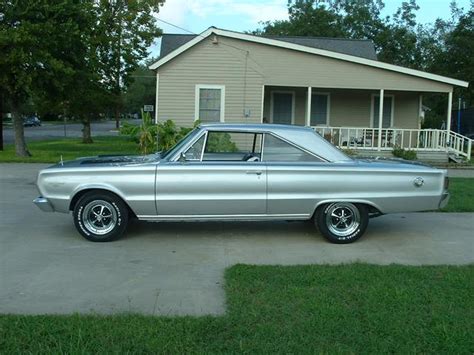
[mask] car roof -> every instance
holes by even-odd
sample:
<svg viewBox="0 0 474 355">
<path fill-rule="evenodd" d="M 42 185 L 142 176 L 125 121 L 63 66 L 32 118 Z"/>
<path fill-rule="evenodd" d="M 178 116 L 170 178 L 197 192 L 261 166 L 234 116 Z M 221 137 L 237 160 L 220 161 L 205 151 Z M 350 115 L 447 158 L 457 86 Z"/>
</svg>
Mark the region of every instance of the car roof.
<svg viewBox="0 0 474 355">
<path fill-rule="evenodd" d="M 265 133 L 271 133 L 292 143 L 293 144 L 311 152 L 329 161 L 347 161 L 351 159 L 330 143 L 314 131 L 311 127 L 291 125 L 274 124 L 221 123 L 206 123 L 199 126 L 202 129 L 210 131 L 244 132 Z"/>
<path fill-rule="evenodd" d="M 292 130 L 303 131 L 312 130 L 310 127 L 293 125 L 277 124 L 271 124 L 241 123 L 206 123 L 199 125 L 202 127 L 211 130 L 215 129 L 218 130 L 222 129 L 236 131 L 260 131 L 265 132 L 279 130 Z"/>
</svg>

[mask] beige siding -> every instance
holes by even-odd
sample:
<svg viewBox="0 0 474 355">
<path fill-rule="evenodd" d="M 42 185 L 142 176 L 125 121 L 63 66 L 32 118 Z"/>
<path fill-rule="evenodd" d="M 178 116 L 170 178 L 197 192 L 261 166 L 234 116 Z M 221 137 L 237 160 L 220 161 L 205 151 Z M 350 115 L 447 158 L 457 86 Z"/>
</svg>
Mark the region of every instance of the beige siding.
<svg viewBox="0 0 474 355">
<path fill-rule="evenodd" d="M 240 51 L 220 45 L 216 45 L 206 40 L 159 68 L 158 118 L 160 121 L 172 119 L 180 126 L 189 126 L 193 124 L 195 116 L 195 96 L 196 84 L 225 85 L 225 122 L 261 122 L 261 93 L 263 82 L 262 75 L 254 70 L 245 52 Z M 244 116 L 244 109 L 251 111 L 247 120 Z M 247 60 L 247 71 L 245 64 Z"/>
<path fill-rule="evenodd" d="M 372 91 L 340 90 L 330 90 L 330 110 L 329 125 L 332 126 L 366 127 L 370 126 L 371 98 Z"/>
<path fill-rule="evenodd" d="M 380 93 L 376 91 L 333 90 L 331 93 L 331 105 L 330 126 L 369 127 L 378 127 L 378 113 L 372 113 L 373 96 Z M 388 91 L 383 94 L 392 96 L 394 101 L 393 108 L 393 128 L 418 128 L 419 124 L 419 93 L 414 92 Z"/>
<path fill-rule="evenodd" d="M 302 52 L 223 37 L 218 37 L 222 44 L 233 46 L 249 52 L 249 60 L 256 64 L 265 78 L 265 85 L 288 86 L 310 86 L 324 88 L 342 88 L 375 89 L 439 92 L 447 92 L 452 91 L 452 86 L 430 80 L 363 65 Z"/>
<path fill-rule="evenodd" d="M 393 126 L 396 128 L 410 128 L 415 129 L 419 128 L 419 95 L 416 93 L 405 93 L 399 92 L 395 94 L 395 100 L 394 119 Z"/>
<path fill-rule="evenodd" d="M 225 85 L 225 122 L 261 122 L 261 112 L 266 121 L 271 122 L 270 113 L 271 91 L 285 88 L 295 91 L 295 124 L 305 125 L 307 86 L 312 86 L 314 92 L 330 92 L 330 126 L 369 126 L 371 114 L 371 95 L 382 88 L 395 94 L 394 127 L 418 128 L 418 92 L 450 92 L 453 86 L 429 80 L 325 57 L 223 37 L 219 37 L 217 45 L 206 39 L 159 68 L 158 117 L 160 121 L 172 118 L 179 126 L 189 126 L 193 124 L 195 113 L 195 89 L 198 84 Z M 262 85 L 265 85 L 265 103 L 262 111 Z M 250 117 L 244 117 L 244 110 L 250 111 Z"/>
</svg>

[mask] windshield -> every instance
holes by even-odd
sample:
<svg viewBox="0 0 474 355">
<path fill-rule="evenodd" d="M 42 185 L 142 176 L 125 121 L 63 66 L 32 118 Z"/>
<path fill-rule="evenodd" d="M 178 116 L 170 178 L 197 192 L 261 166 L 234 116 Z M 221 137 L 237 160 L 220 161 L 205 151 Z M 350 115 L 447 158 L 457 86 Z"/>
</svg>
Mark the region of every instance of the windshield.
<svg viewBox="0 0 474 355">
<path fill-rule="evenodd" d="M 199 128 L 196 128 L 191 131 L 185 136 L 175 145 L 171 148 L 161 153 L 161 158 L 166 158 L 170 156 L 171 156 L 183 146 L 187 141 L 191 139 L 199 132 Z"/>
</svg>

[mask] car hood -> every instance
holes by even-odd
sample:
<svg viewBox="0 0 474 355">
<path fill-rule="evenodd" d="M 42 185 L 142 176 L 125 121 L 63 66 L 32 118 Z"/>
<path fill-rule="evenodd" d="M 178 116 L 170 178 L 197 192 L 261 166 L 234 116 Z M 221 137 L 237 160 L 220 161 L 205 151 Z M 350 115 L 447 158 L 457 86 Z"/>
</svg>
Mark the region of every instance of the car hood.
<svg viewBox="0 0 474 355">
<path fill-rule="evenodd" d="M 161 153 L 154 153 L 156 154 L 144 155 L 101 155 L 88 157 L 84 157 L 78 158 L 74 160 L 61 162 L 50 167 L 51 168 L 63 168 L 82 167 L 105 166 L 120 166 L 142 164 L 157 162 L 161 159 Z"/>
</svg>

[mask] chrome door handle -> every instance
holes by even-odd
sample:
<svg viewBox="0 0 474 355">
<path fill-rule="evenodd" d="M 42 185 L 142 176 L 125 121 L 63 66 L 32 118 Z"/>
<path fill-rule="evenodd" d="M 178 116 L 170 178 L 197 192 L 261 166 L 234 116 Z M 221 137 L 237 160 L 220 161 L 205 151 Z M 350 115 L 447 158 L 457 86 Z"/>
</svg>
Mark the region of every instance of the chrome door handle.
<svg viewBox="0 0 474 355">
<path fill-rule="evenodd" d="M 252 174 L 261 175 L 262 173 L 262 171 L 250 170 L 245 172 L 247 173 L 245 174 Z"/>
</svg>

